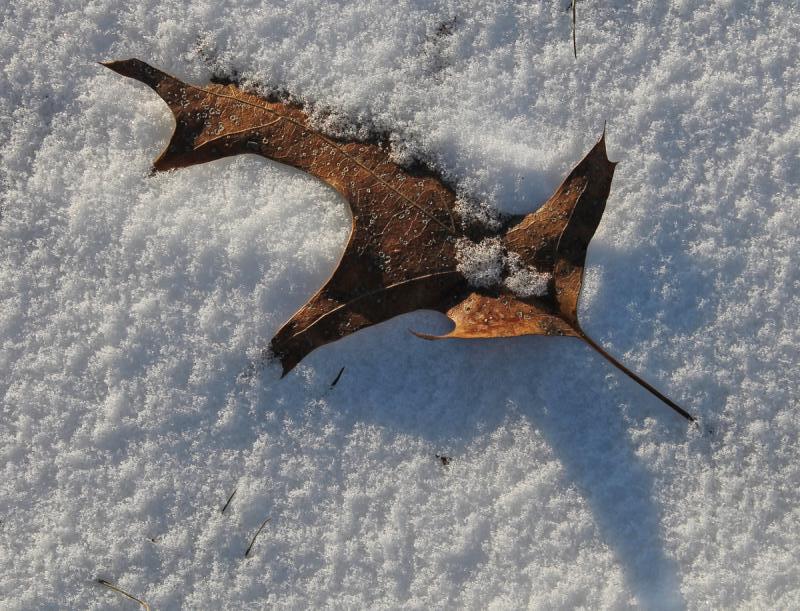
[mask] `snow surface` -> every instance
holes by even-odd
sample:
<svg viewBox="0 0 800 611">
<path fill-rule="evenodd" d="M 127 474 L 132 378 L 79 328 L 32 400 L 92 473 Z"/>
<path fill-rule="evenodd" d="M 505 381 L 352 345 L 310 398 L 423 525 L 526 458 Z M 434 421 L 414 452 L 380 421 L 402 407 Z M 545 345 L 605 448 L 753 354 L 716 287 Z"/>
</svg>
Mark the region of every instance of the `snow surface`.
<svg viewBox="0 0 800 611">
<path fill-rule="evenodd" d="M 579 2 L 577 61 L 572 57 L 569 2 L 361 0 L 355 1 L 8 0 L 0 4 L 0 207 L 0 398 L 0 598 L 4 609 L 135 609 L 137 604 L 95 583 L 103 577 L 160 609 L 300 607 L 373 608 L 800 608 L 800 356 L 800 160 L 800 8 L 797 1 L 707 0 Z M 514 213 L 532 211 L 594 143 L 607 119 L 610 157 L 619 162 L 606 213 L 591 246 L 579 315 L 588 334 L 700 418 L 714 435 L 698 433 L 576 339 L 531 337 L 498 340 L 425 342 L 407 331 L 446 332 L 445 317 L 428 311 L 406 315 L 317 350 L 282 381 L 273 368 L 252 379 L 240 375 L 277 329 L 332 272 L 347 235 L 350 214 L 335 192 L 307 177 L 251 155 L 151 177 L 148 169 L 172 130 L 167 108 L 152 92 L 93 63 L 136 56 L 195 83 L 232 69 L 266 88 L 303 98 L 332 130 L 390 130 L 397 157 L 432 159 L 465 193 Z M 246 561 L 242 554 L 265 517 L 272 516 Z M 235 488 L 237 493 L 224 515 L 219 509 Z M 445 468 L 434 454 L 452 457 Z"/>
</svg>

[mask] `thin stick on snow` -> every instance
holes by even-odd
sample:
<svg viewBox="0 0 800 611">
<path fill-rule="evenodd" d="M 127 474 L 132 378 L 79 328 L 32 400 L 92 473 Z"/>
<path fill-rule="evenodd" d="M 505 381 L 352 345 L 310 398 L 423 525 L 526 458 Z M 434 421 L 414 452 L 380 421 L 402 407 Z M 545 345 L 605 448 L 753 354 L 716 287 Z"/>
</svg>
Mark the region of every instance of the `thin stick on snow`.
<svg viewBox="0 0 800 611">
<path fill-rule="evenodd" d="M 576 34 L 576 0 L 572 0 L 572 7 L 571 5 L 572 13 L 572 29 L 573 45 L 574 55 L 576 59 L 577 57 Z"/>
<path fill-rule="evenodd" d="M 244 557 L 247 558 L 249 554 L 252 549 L 256 539 L 260 533 L 266 525 L 271 519 L 271 517 L 267 517 L 256 532 L 251 541 L 250 544 L 245 552 Z"/>
<path fill-rule="evenodd" d="M 230 504 L 236 493 L 238 489 L 238 488 L 231 493 L 221 510 L 221 513 L 224 514 L 224 513 Z"/>
<path fill-rule="evenodd" d="M 141 605 L 146 611 L 150 611 L 150 608 L 148 604 L 142 600 L 132 595 L 113 584 L 104 579 L 100 578 L 96 581 L 104 586 L 135 601 Z"/>
<path fill-rule="evenodd" d="M 331 389 L 334 388 L 339 381 L 346 367 L 342 367 L 335 378 L 332 382 L 330 386 Z"/>
</svg>

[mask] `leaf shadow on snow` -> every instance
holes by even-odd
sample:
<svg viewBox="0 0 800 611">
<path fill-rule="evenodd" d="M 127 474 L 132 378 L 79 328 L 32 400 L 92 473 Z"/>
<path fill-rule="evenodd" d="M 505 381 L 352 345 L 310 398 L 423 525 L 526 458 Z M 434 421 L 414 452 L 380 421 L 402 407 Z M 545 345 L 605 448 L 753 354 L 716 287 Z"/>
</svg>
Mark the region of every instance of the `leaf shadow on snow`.
<svg viewBox="0 0 800 611">
<path fill-rule="evenodd" d="M 668 236 L 645 242 L 621 252 L 598 240 L 590 245 L 588 274 L 601 274 L 600 289 L 593 293 L 591 303 L 579 303 L 582 322 L 585 327 L 593 326 L 596 332 L 614 332 L 622 343 L 617 349 L 624 351 L 633 348 L 653 332 L 653 320 L 666 320 L 671 334 L 692 334 L 708 326 L 713 320 L 719 296 L 713 291 L 713 270 L 706 269 L 687 252 L 683 244 L 676 243 L 674 233 Z"/>
<path fill-rule="evenodd" d="M 490 340 L 425 342 L 406 333 L 408 328 L 430 332 L 444 331 L 448 323 L 435 313 L 423 312 L 402 316 L 320 349 L 307 358 L 306 366 L 322 377 L 332 379 L 342 365 L 347 369 L 327 401 L 351 423 L 366 422 L 427 440 L 433 452 L 446 447 L 457 457 L 481 431 L 497 429 L 509 415 L 508 405 L 516 405 L 516 417 L 526 418 L 539 429 L 561 464 L 568 482 L 574 483 L 589 506 L 601 535 L 620 563 L 628 586 L 644 608 L 684 608 L 677 567 L 665 551 L 661 533 L 661 513 L 655 497 L 653 476 L 637 456 L 627 429 L 647 417 L 668 421 L 665 441 L 686 435 L 683 421 L 605 363 L 602 358 L 575 340 L 564 338 L 521 338 Z M 619 405 L 633 402 L 629 415 L 623 417 Z M 469 572 L 460 577 L 467 583 Z M 282 382 L 293 384 L 291 376 Z M 543 502 L 532 497 L 531 503 Z"/>
<path fill-rule="evenodd" d="M 685 435 L 684 423 L 668 410 L 605 364 L 590 350 L 578 344 L 568 347 L 546 346 L 547 352 L 556 351 L 571 361 L 562 365 L 549 379 L 542 381 L 537 394 L 538 402 L 530 404 L 527 411 L 544 433 L 570 480 L 578 486 L 591 509 L 598 526 L 622 565 L 629 586 L 644 608 L 681 608 L 685 606 L 681 597 L 677 566 L 665 552 L 661 534 L 661 511 L 654 497 L 654 478 L 637 455 L 626 429 L 630 426 L 618 409 L 627 397 L 634 404 L 633 411 L 642 411 L 632 417 L 634 421 L 650 416 L 671 421 L 674 435 Z M 612 391 L 604 377 L 610 374 L 617 388 Z M 578 389 L 586 383 L 589 388 Z M 563 375 L 569 380 L 565 385 Z"/>
</svg>

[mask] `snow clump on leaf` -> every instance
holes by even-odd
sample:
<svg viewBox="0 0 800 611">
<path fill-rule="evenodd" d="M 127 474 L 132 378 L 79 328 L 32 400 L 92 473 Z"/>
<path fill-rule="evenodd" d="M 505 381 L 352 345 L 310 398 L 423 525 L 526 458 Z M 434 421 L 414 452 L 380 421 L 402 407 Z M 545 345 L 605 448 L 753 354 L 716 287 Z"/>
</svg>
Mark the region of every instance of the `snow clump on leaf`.
<svg viewBox="0 0 800 611">
<path fill-rule="evenodd" d="M 502 225 L 500 213 L 487 202 L 479 201 L 464 197 L 458 197 L 455 203 L 454 209 L 461 219 L 462 225 L 465 229 L 475 225 L 481 226 L 490 231 L 498 231 Z"/>
<path fill-rule="evenodd" d="M 506 259 L 506 265 L 509 271 L 509 275 L 504 279 L 504 285 L 516 295 L 520 297 L 540 297 L 547 294 L 548 286 L 551 276 L 550 274 L 540 272 L 532 267 L 523 265 L 520 255 L 516 253 L 510 253 Z"/>
<path fill-rule="evenodd" d="M 505 250 L 499 238 L 488 238 L 476 243 L 464 238 L 459 240 L 456 245 L 457 270 L 463 275 L 472 286 L 479 288 L 489 288 L 500 284 L 505 266 Z"/>
<path fill-rule="evenodd" d="M 467 238 L 459 240 L 456 246 L 457 269 L 471 285 L 477 288 L 497 288 L 502 285 L 519 297 L 544 296 L 548 290 L 550 274 L 540 272 L 532 267 L 524 265 L 520 256 L 516 253 L 508 253 L 499 238 L 487 238 L 476 244 Z"/>
</svg>

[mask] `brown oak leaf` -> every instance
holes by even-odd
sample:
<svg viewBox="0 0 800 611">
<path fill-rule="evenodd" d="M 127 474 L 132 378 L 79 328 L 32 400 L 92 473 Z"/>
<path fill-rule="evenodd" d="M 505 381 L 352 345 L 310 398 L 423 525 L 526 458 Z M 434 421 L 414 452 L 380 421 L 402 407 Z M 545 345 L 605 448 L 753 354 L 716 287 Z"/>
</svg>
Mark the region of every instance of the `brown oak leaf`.
<svg viewBox="0 0 800 611">
<path fill-rule="evenodd" d="M 379 144 L 338 140 L 315 129 L 307 115 L 296 105 L 268 100 L 230 84 L 210 84 L 202 88 L 181 81 L 137 59 L 104 63 L 108 68 L 148 85 L 167 103 L 175 118 L 175 128 L 169 143 L 154 163 L 154 171 L 171 170 L 243 153 L 259 154 L 309 173 L 336 189 L 349 203 L 352 213 L 352 232 L 342 257 L 330 280 L 274 335 L 269 352 L 280 360 L 284 375 L 316 348 L 368 326 L 411 311 L 429 309 L 444 313 L 455 323 L 452 331 L 441 337 L 417 334 L 428 339 L 510 337 L 524 335 L 559 335 L 579 338 L 689 421 L 696 419 L 615 359 L 583 332 L 576 314 L 588 245 L 602 217 L 616 164 L 607 159 L 604 134 L 544 204 L 531 214 L 480 223 L 435 172 L 425 168 L 404 168 L 393 162 L 389 152 Z"/>
</svg>

